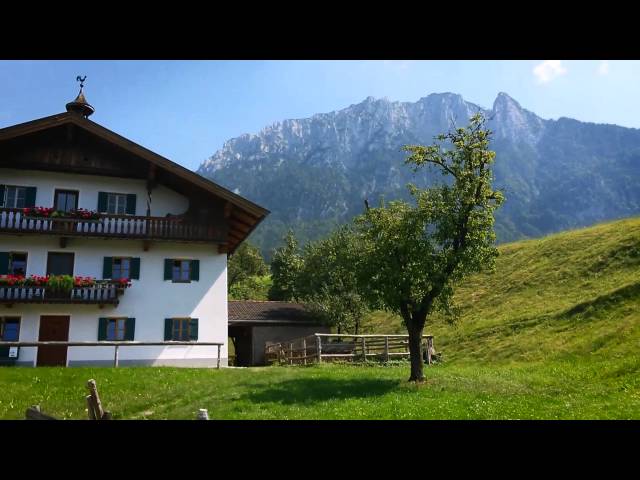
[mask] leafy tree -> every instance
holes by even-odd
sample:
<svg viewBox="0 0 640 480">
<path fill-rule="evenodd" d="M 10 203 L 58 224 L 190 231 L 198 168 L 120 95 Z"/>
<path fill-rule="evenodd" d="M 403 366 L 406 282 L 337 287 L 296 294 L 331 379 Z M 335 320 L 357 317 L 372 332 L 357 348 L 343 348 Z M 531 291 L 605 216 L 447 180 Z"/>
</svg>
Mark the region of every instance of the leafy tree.
<svg viewBox="0 0 640 480">
<path fill-rule="evenodd" d="M 359 333 L 361 321 L 368 310 L 366 302 L 357 291 L 357 277 L 352 267 L 353 263 L 354 248 L 353 237 L 347 228 L 341 228 L 323 240 L 307 244 L 302 255 L 303 264 L 296 279 L 296 286 L 300 300 L 304 301 L 310 309 L 326 323 L 337 327 L 339 333 L 343 331 Z"/>
<path fill-rule="evenodd" d="M 296 287 L 297 278 L 303 264 L 298 243 L 295 236 L 292 231 L 288 231 L 284 239 L 284 245 L 275 250 L 271 264 L 272 285 L 269 291 L 269 300 L 275 300 L 286 301 L 297 300 L 298 294 Z"/>
<path fill-rule="evenodd" d="M 268 292 L 271 285 L 271 280 L 269 275 L 263 276 L 253 276 L 235 284 L 229 289 L 229 300 L 268 300 Z"/>
<path fill-rule="evenodd" d="M 436 137 L 436 142 L 430 146 L 404 146 L 410 154 L 406 161 L 416 171 L 426 165 L 440 171 L 447 181 L 424 190 L 409 184 L 409 190 L 416 204 L 398 201 L 368 209 L 354 221 L 354 229 L 360 243 L 355 265 L 358 274 L 360 291 L 373 307 L 386 309 L 401 315 L 408 331 L 411 366 L 410 381 L 420 382 L 424 380 L 421 339 L 426 321 L 430 314 L 438 309 L 449 312 L 454 286 L 466 275 L 494 265 L 496 255 L 494 226 L 494 211 L 503 201 L 503 193 L 493 190 L 491 168 L 495 155 L 489 148 L 490 131 L 485 129 L 485 119 L 480 113 L 471 118 L 469 126 Z"/>
<path fill-rule="evenodd" d="M 265 276 L 268 272 L 268 268 L 258 248 L 245 241 L 240 245 L 229 259 L 227 270 L 227 279 L 229 292 L 236 285 L 249 279 L 256 276 Z"/>
</svg>

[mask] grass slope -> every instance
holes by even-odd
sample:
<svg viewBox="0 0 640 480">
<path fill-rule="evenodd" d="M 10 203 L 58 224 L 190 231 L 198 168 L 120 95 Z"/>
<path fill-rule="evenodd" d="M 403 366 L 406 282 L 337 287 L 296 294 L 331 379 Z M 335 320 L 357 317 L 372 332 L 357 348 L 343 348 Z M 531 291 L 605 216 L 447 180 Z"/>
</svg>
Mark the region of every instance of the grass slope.
<svg viewBox="0 0 640 480">
<path fill-rule="evenodd" d="M 84 398 L 86 380 L 95 377 L 105 405 L 117 418 L 146 419 L 193 419 L 199 408 L 207 408 L 213 419 L 289 419 L 438 418 L 517 419 L 640 418 L 640 219 L 630 219 L 500 247 L 496 271 L 474 276 L 458 288 L 456 299 L 461 311 L 459 322 L 452 327 L 439 317 L 427 329 L 436 335 L 436 347 L 444 353 L 445 362 L 427 369 L 428 382 L 420 387 L 407 383 L 409 364 L 386 366 L 331 365 L 217 370 L 160 368 L 38 368 L 0 368 L 0 418 L 22 418 L 27 407 L 38 402 L 45 412 L 65 418 L 86 418 Z M 368 330 L 389 333 L 404 330 L 398 318 L 378 312 L 367 321 Z"/>
<path fill-rule="evenodd" d="M 425 330 L 435 335 L 438 349 L 443 351 L 447 362 L 506 362 L 563 360 L 574 361 L 624 358 L 637 355 L 640 344 L 640 218 L 633 218 L 531 240 L 501 246 L 495 272 L 479 274 L 468 279 L 457 289 L 455 300 L 460 309 L 459 318 L 453 326 L 447 324 L 444 318 L 436 316 Z M 398 332 L 403 331 L 400 318 L 379 311 L 367 321 L 367 331 Z"/>
</svg>

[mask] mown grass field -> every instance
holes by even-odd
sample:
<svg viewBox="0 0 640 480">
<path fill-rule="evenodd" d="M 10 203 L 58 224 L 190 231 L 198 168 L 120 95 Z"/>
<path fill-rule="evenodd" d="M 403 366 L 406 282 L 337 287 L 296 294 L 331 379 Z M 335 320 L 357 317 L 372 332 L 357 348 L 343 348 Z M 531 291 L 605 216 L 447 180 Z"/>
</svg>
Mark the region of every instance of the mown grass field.
<svg viewBox="0 0 640 480">
<path fill-rule="evenodd" d="M 436 348 L 443 352 L 444 362 L 426 369 L 428 382 L 420 387 L 407 383 L 409 364 L 382 366 L 333 365 L 215 370 L 159 368 L 127 368 L 116 369 L 0 368 L 0 418 L 22 418 L 28 405 L 40 404 L 44 411 L 63 418 L 86 418 L 84 399 L 86 379 L 95 378 L 105 405 L 119 419 L 193 419 L 199 408 L 207 408 L 211 418 L 228 419 L 640 419 L 640 219 L 630 219 L 528 241 L 501 246 L 496 271 L 474 276 L 458 289 L 459 320 L 452 326 L 439 316 L 426 330 L 435 335 Z M 382 333 L 403 332 L 400 319 L 378 311 L 367 320 L 365 329 Z"/>
</svg>

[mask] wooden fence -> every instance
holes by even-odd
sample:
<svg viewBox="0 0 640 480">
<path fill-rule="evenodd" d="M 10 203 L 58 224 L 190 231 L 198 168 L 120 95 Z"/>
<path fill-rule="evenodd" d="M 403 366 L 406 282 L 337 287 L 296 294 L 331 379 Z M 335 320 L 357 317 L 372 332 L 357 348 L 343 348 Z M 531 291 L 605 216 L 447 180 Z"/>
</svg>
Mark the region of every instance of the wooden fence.
<svg viewBox="0 0 640 480">
<path fill-rule="evenodd" d="M 304 365 L 316 362 L 343 360 L 341 361 L 366 361 L 373 359 L 380 361 L 409 357 L 408 335 L 367 335 L 325 334 L 318 333 L 310 336 L 295 339 L 285 342 L 265 344 L 265 359 L 268 364 L 293 365 Z M 432 335 L 423 335 L 423 350 L 426 355 L 425 363 L 430 364 L 435 353 Z"/>
<path fill-rule="evenodd" d="M 0 347 L 29 347 L 52 346 L 81 347 L 96 347 L 114 346 L 114 367 L 119 367 L 119 347 L 146 346 L 217 346 L 217 351 L 216 368 L 220 369 L 220 355 L 222 343 L 216 342 L 171 341 L 157 342 L 131 341 L 100 341 L 96 342 L 88 341 L 35 341 L 31 342 L 25 341 L 17 341 L 13 342 L 5 341 L 0 341 Z"/>
</svg>

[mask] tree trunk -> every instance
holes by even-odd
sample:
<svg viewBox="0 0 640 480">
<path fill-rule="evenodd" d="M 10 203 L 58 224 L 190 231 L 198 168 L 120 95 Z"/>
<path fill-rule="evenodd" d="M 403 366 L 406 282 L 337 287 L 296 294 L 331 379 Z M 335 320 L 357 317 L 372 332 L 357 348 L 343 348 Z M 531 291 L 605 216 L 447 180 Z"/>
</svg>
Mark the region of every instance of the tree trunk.
<svg viewBox="0 0 640 480">
<path fill-rule="evenodd" d="M 423 327 L 421 328 L 412 326 L 408 328 L 409 338 L 409 347 L 411 367 L 411 375 L 408 381 L 415 382 L 423 382 L 425 379 L 423 369 L 423 364 L 422 339 Z"/>
</svg>

